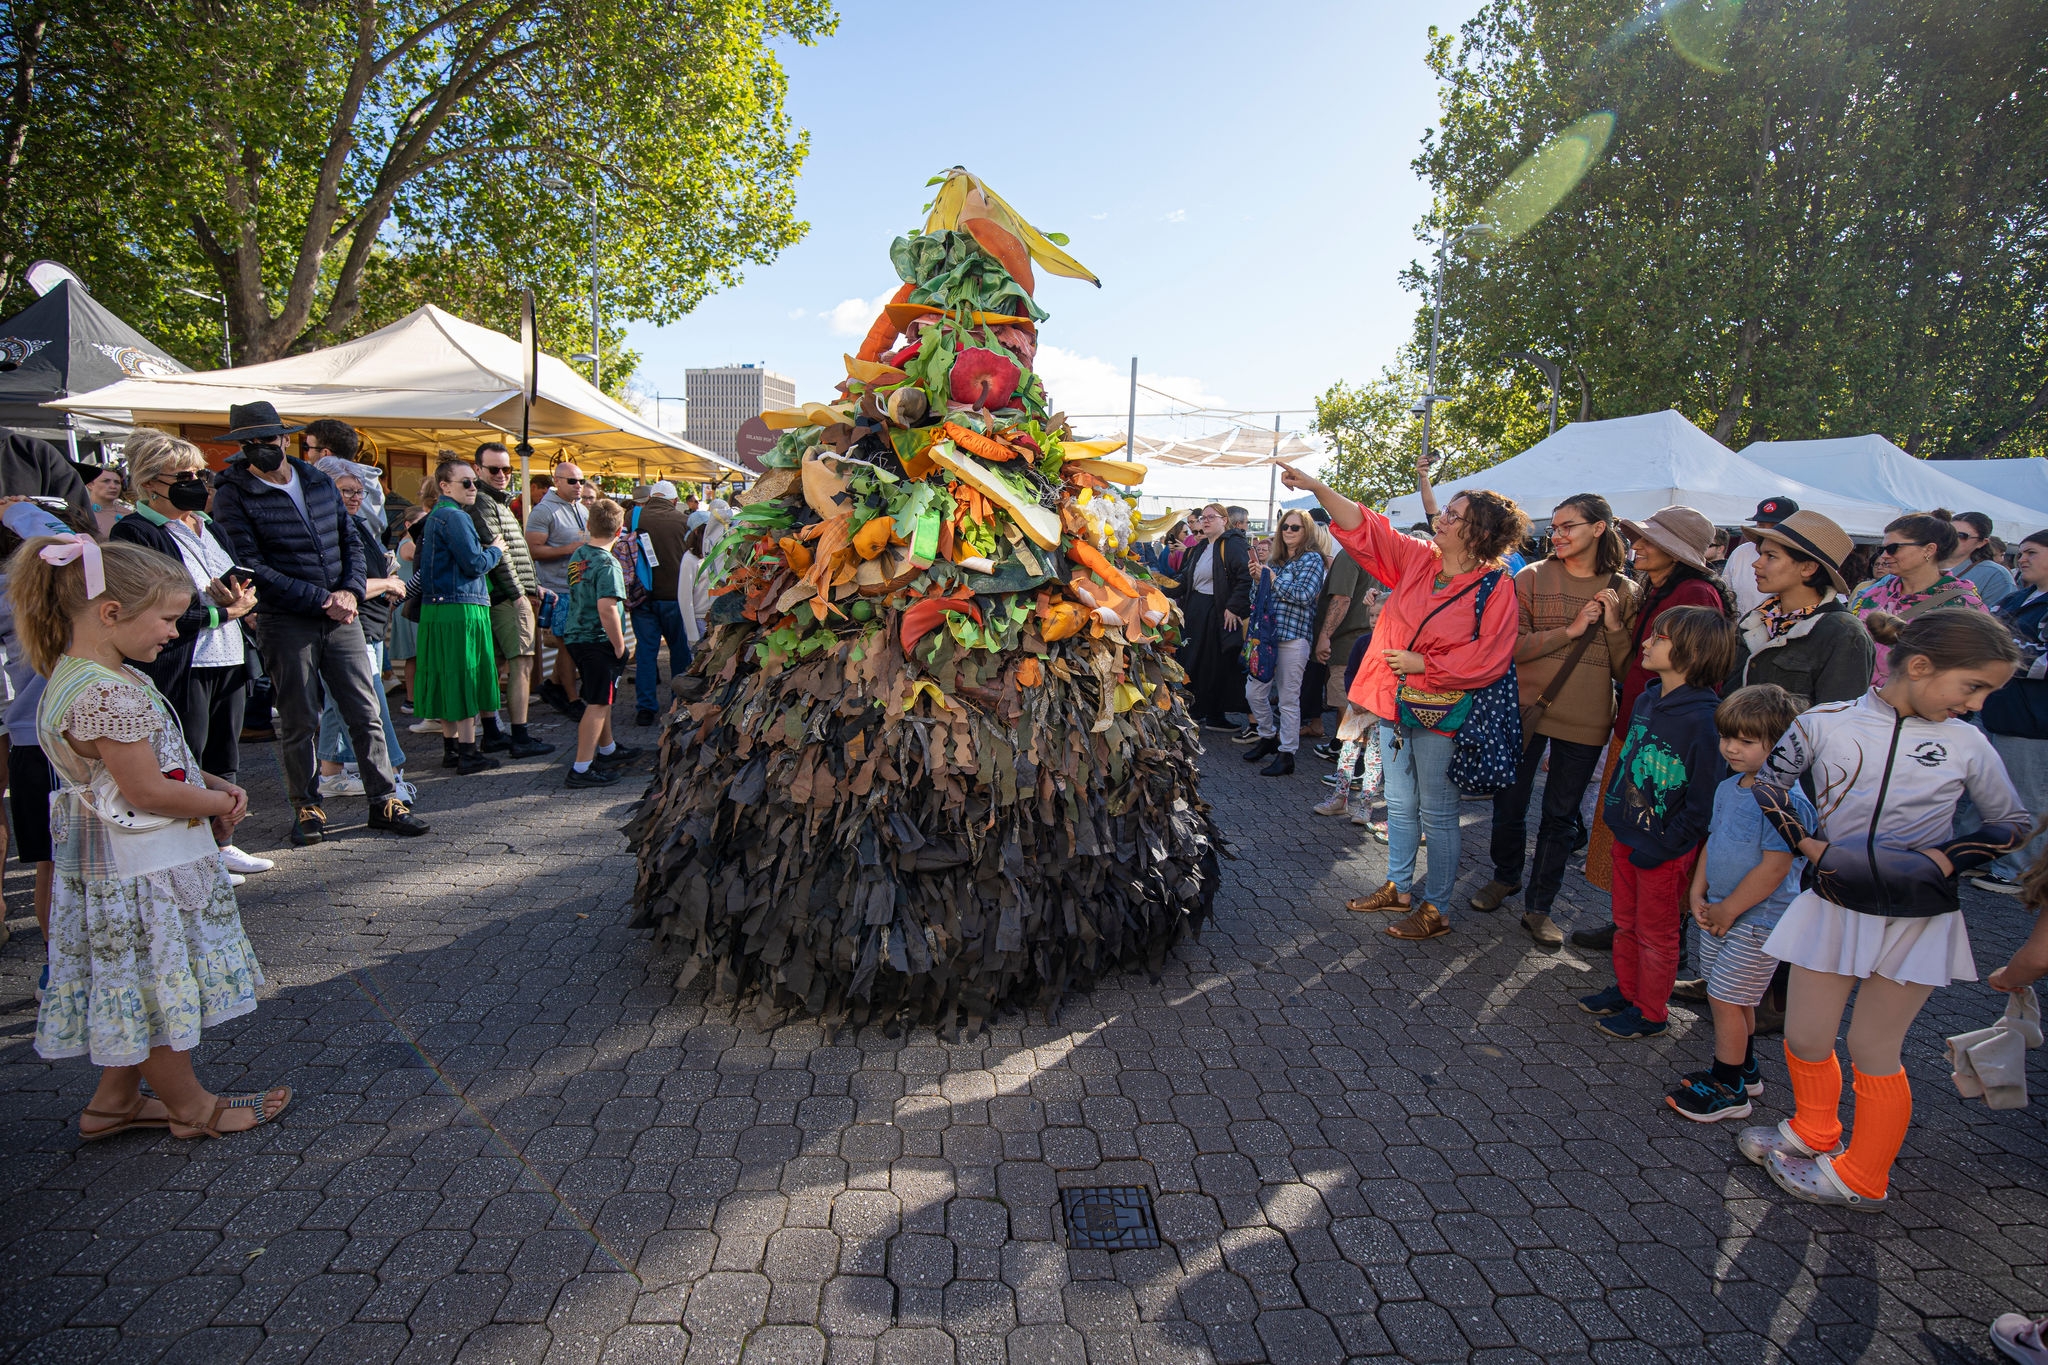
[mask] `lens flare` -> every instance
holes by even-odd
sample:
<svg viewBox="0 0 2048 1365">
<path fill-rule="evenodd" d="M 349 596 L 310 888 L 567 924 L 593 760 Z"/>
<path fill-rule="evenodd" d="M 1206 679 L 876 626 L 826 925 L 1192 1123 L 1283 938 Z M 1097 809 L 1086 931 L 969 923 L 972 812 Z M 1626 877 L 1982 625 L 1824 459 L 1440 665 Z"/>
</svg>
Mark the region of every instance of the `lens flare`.
<svg viewBox="0 0 2048 1365">
<path fill-rule="evenodd" d="M 1657 9 L 1658 18 L 1672 47 L 1684 60 L 1701 69 L 1716 74 L 1726 74 L 1730 36 L 1741 17 L 1742 0 L 1668 0 Z"/>
<path fill-rule="evenodd" d="M 1583 117 L 1552 138 L 1514 170 L 1482 205 L 1479 220 L 1489 226 L 1495 244 L 1516 240 L 1543 219 L 1571 192 L 1603 155 L 1617 121 L 1613 111 L 1602 111 Z"/>
</svg>

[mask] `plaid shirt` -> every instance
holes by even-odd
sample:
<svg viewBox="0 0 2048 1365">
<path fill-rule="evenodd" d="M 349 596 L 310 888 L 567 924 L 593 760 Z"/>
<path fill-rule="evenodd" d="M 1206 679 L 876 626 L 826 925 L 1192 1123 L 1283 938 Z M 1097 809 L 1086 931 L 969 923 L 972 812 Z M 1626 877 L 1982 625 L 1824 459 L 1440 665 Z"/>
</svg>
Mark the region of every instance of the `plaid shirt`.
<svg viewBox="0 0 2048 1365">
<path fill-rule="evenodd" d="M 1283 641 L 1314 638 L 1317 625 L 1316 612 L 1327 568 L 1322 554 L 1308 550 L 1273 572 L 1269 583 L 1261 582 L 1260 592 L 1272 591 L 1274 597 L 1275 619 L 1275 639 Z"/>
</svg>

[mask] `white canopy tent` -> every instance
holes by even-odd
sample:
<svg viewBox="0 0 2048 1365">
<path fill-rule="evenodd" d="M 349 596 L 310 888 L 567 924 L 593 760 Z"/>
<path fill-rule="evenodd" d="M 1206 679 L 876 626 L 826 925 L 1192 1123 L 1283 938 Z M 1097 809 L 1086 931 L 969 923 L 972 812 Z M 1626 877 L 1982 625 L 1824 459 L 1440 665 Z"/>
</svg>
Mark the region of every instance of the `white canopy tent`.
<svg viewBox="0 0 2048 1365">
<path fill-rule="evenodd" d="M 1269 529 L 1279 491 L 1274 455 L 1312 473 L 1326 454 L 1320 439 L 1311 434 L 1233 425 L 1220 432 L 1197 438 L 1164 438 L 1139 435 L 1134 449 L 1128 447 L 1125 457 L 1141 460 L 1150 469 L 1144 488 L 1147 513 L 1217 501 L 1254 507 L 1263 502 Z"/>
<path fill-rule="evenodd" d="M 1773 473 L 1737 455 L 1676 412 L 1667 410 L 1630 417 L 1569 424 L 1513 458 L 1479 473 L 1437 487 L 1440 504 L 1465 488 L 1490 488 L 1512 498 L 1535 519 L 1543 521 L 1560 501 L 1576 493 L 1594 492 L 1606 497 L 1619 517 L 1640 521 L 1662 508 L 1679 503 L 1696 509 L 1719 526 L 1735 526 L 1751 517 L 1759 500 L 1783 495 L 1834 520 L 1853 536 L 1874 539 L 1897 513 L 1894 507 L 1823 490 Z M 1398 527 L 1419 522 L 1423 515 L 1418 493 L 1392 499 L 1387 513 Z"/>
<path fill-rule="evenodd" d="M 333 417 L 348 422 L 387 448 L 432 450 L 495 438 L 515 440 L 520 433 L 524 363 L 518 341 L 428 305 L 367 336 L 315 352 L 233 369 L 130 379 L 47 405 L 96 417 L 132 413 L 136 423 L 163 426 L 221 426 L 231 405 L 267 399 L 291 422 Z M 598 471 L 700 480 L 747 476 L 744 469 L 655 426 L 593 386 L 562 361 L 542 353 L 529 427 L 535 451 L 591 464 Z"/>
<path fill-rule="evenodd" d="M 1967 484 L 1980 491 L 2030 509 L 2048 509 L 2048 457 L 2016 457 L 1978 460 L 1928 460 L 1923 462 L 1926 467 Z M 2044 514 L 2035 530 L 2048 525 L 2048 514 Z M 1950 510 L 1980 510 L 1973 504 L 1969 507 L 1954 507 Z"/>
<path fill-rule="evenodd" d="M 1819 440 L 1755 442 L 1741 453 L 1754 463 L 1832 492 L 1882 501 L 1901 512 L 1944 508 L 1952 512 L 1979 511 L 1993 518 L 1994 534 L 2012 543 L 2048 524 L 2048 515 L 1952 478 L 1940 469 L 1910 455 L 1880 435 L 1867 435 Z"/>
</svg>

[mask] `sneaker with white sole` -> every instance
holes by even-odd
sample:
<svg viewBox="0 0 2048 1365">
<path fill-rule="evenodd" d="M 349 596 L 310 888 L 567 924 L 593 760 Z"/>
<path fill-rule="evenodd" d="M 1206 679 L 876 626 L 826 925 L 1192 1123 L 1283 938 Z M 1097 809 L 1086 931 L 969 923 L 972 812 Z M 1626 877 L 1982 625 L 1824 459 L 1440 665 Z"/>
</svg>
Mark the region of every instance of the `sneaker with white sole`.
<svg viewBox="0 0 2048 1365">
<path fill-rule="evenodd" d="M 238 887 L 242 885 L 246 882 L 246 877 L 239 873 L 227 872 L 231 887 Z"/>
<path fill-rule="evenodd" d="M 350 796 L 364 794 L 365 788 L 360 777 L 344 773 L 331 775 L 323 775 L 320 779 L 320 795 L 324 797 Z"/>
<path fill-rule="evenodd" d="M 2023 895 L 2023 887 L 2017 882 L 1995 875 L 1981 875 L 1969 878 L 1970 884 L 1975 888 L 1996 894 L 2017 897 Z"/>
<path fill-rule="evenodd" d="M 1805 1202 L 1863 1211 L 1878 1211 L 1888 1206 L 1888 1197 L 1869 1198 L 1850 1189 L 1833 1169 L 1833 1157 L 1828 1155 L 1806 1158 L 1779 1151 L 1771 1153 L 1764 1166 L 1775 1183 L 1788 1194 Z"/>
<path fill-rule="evenodd" d="M 2021 1313 L 2007 1312 L 1993 1321 L 1989 1329 L 1993 1344 L 2007 1357 L 2024 1365 L 2048 1365 L 2048 1317 L 2033 1319 Z"/>
<path fill-rule="evenodd" d="M 1680 1115 L 1696 1122 L 1709 1123 L 1748 1117 L 1753 1113 L 1754 1104 L 1745 1090 L 1740 1085 L 1732 1087 L 1715 1081 L 1709 1071 L 1702 1076 L 1690 1077 L 1679 1087 L 1665 1096 L 1667 1105 Z"/>
<path fill-rule="evenodd" d="M 394 794 L 409 806 L 417 802 L 417 789 L 406 779 L 401 771 L 396 775 Z"/>
<path fill-rule="evenodd" d="M 406 728 L 408 733 L 419 734 L 440 734 L 442 729 L 440 720 L 423 719 L 416 721 Z"/>
<path fill-rule="evenodd" d="M 275 860 L 249 854 L 232 845 L 220 847 L 220 857 L 229 872 L 247 875 L 269 871 L 276 867 Z"/>
</svg>

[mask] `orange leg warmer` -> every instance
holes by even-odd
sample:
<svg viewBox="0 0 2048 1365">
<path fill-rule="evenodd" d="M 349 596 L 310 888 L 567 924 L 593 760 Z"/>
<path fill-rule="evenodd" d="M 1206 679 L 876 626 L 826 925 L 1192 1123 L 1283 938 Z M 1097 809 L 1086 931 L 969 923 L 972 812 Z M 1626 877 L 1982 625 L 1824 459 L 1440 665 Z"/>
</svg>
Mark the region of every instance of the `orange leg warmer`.
<svg viewBox="0 0 2048 1365">
<path fill-rule="evenodd" d="M 1795 1115 L 1789 1122 L 1793 1132 L 1815 1152 L 1830 1153 L 1839 1143 L 1843 1129 L 1839 1115 L 1842 1081 L 1841 1069 L 1836 1054 L 1831 1051 L 1824 1061 L 1808 1062 L 1795 1055 L 1788 1044 L 1785 1053 L 1795 1104 Z"/>
<path fill-rule="evenodd" d="M 1889 1075 L 1873 1076 L 1854 1070 L 1855 1122 L 1848 1150 L 1832 1162 L 1835 1175 L 1854 1192 L 1870 1199 L 1883 1199 L 1887 1193 L 1889 1174 L 1909 1127 L 1912 1109 L 1911 1086 L 1904 1070 Z"/>
</svg>

